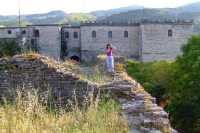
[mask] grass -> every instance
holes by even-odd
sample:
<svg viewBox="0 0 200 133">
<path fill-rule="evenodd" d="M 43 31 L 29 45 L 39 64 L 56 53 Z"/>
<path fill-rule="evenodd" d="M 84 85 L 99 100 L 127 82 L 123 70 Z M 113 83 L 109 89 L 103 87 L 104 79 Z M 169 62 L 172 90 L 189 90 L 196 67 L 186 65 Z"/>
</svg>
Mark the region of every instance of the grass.
<svg viewBox="0 0 200 133">
<path fill-rule="evenodd" d="M 77 107 L 75 103 L 69 107 L 73 109 L 69 112 L 65 110 L 67 109 L 60 106 L 54 105 L 49 106 L 48 101 L 43 99 L 44 100 L 40 101 L 36 91 L 31 93 L 27 91 L 26 97 L 22 97 L 21 91 L 18 91 L 13 103 L 4 99 L 4 103 L 0 105 L 0 132 L 3 133 L 27 133 L 25 132 L 34 133 L 83 133 L 115 133 L 113 132 L 123 133 L 128 131 L 128 126 L 127 122 L 123 119 L 119 117 L 119 111 L 120 113 L 119 107 L 114 100 L 110 99 L 105 100 L 105 98 L 97 99 L 92 103 L 86 108 Z M 98 106 L 92 106 L 97 100 L 98 102 Z M 56 106 L 58 108 L 52 108 Z"/>
<path fill-rule="evenodd" d="M 42 55 L 36 52 L 33 52 L 31 51 L 27 53 L 17 54 L 19 55 L 14 55 L 14 57 L 18 57 L 29 58 L 38 58 L 42 56 Z"/>
<path fill-rule="evenodd" d="M 83 103 L 78 104 L 70 102 L 70 105 L 62 106 L 55 104 L 51 101 L 45 96 L 41 98 L 38 96 L 37 91 L 27 91 L 26 95 L 24 96 L 21 91 L 17 91 L 15 96 L 12 101 L 4 99 L 3 103 L 0 106 L 0 132 L 5 133 L 23 133 L 27 132 L 32 133 L 40 133 L 38 132 L 47 133 L 64 133 L 62 132 L 71 133 L 113 133 L 115 132 L 120 133 L 124 133 L 128 132 L 129 125 L 127 121 L 119 116 L 121 112 L 119 105 L 113 99 L 109 99 L 107 94 L 103 95 L 101 98 L 97 98 L 90 102 L 87 107 L 80 107 L 76 105 L 83 105 Z M 93 76 L 87 77 L 90 81 L 99 83 L 104 82 L 105 79 L 96 66 L 94 68 Z M 62 65 L 76 71 L 77 64 L 76 62 L 67 60 L 69 61 L 61 62 Z M 19 55 L 14 56 L 16 57 L 35 58 L 41 57 L 41 55 L 33 52 L 28 52 L 30 53 Z M 26 88 L 22 89 L 26 91 Z"/>
<path fill-rule="evenodd" d="M 86 79 L 91 82 L 95 82 L 101 85 L 103 85 L 108 79 L 109 81 L 109 77 L 105 75 L 102 74 L 98 68 L 99 67 L 94 67 L 90 69 L 93 69 L 93 74 L 91 75 L 83 73 L 79 73 L 80 77 L 84 78 L 85 79 Z"/>
</svg>

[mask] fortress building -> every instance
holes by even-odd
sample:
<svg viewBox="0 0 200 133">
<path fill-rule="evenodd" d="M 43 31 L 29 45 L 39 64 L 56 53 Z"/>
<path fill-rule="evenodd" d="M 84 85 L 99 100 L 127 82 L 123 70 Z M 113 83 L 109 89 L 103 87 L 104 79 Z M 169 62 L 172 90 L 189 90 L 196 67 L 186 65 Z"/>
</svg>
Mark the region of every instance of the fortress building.
<svg viewBox="0 0 200 133">
<path fill-rule="evenodd" d="M 0 40 L 10 39 L 14 39 L 20 43 L 25 51 L 28 44 L 34 47 L 37 52 L 44 54 L 53 58 L 56 60 L 60 60 L 61 56 L 78 60 L 95 60 L 99 54 L 105 54 L 106 43 L 112 43 L 117 49 L 114 51 L 114 55 L 123 57 L 127 59 L 131 59 L 139 61 L 148 61 L 159 60 L 163 59 L 174 60 L 176 56 L 181 54 L 180 47 L 187 42 L 187 38 L 192 34 L 193 30 L 193 20 L 163 20 L 165 21 L 160 20 L 152 21 L 144 19 L 139 22 L 114 23 L 112 22 L 83 22 L 78 26 L 73 26 L 66 24 L 58 25 L 60 24 L 36 25 L 27 25 L 27 27 L 0 27 Z"/>
</svg>

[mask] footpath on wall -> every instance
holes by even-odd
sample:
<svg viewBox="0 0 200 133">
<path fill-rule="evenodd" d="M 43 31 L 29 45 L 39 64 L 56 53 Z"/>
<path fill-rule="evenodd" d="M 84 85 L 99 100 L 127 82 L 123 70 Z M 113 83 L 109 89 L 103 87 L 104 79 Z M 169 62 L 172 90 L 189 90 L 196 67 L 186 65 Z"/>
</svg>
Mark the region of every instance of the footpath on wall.
<svg viewBox="0 0 200 133">
<path fill-rule="evenodd" d="M 158 106 L 156 103 L 156 98 L 152 97 L 149 93 L 147 93 L 141 85 L 127 75 L 127 74 L 124 66 L 124 69 L 119 69 L 115 68 L 115 72 L 110 72 L 106 71 L 106 67 L 105 60 L 103 59 L 99 59 L 100 61 L 98 67 L 102 73 L 108 76 L 109 80 L 104 83 L 105 84 L 101 86 L 101 89 L 110 90 L 110 92 L 115 93 L 117 96 L 122 109 L 122 113 L 121 117 L 126 119 L 130 125 L 130 133 L 179 133 L 171 127 L 168 117 L 168 115 L 164 110 L 163 108 Z M 93 67 L 79 67 L 78 69 L 82 72 L 87 74 L 92 75 L 92 73 Z M 125 64 L 125 60 L 119 57 L 114 59 L 116 63 L 121 63 Z"/>
</svg>

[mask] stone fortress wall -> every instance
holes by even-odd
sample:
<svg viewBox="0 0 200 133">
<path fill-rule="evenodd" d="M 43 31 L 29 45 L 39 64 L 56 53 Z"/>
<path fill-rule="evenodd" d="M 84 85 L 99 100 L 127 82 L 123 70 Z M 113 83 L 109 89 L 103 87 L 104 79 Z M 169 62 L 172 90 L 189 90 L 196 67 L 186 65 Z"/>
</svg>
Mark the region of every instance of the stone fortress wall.
<svg viewBox="0 0 200 133">
<path fill-rule="evenodd" d="M 105 54 L 105 48 L 107 43 L 111 43 L 118 49 L 114 51 L 114 55 L 118 55 L 127 59 L 131 59 L 141 61 L 149 61 L 165 59 L 174 60 L 177 55 L 181 54 L 180 47 L 182 44 L 186 43 L 187 39 L 193 31 L 193 20 L 187 21 L 189 20 L 163 20 L 165 21 L 159 20 L 152 21 L 148 20 L 142 20 L 139 22 L 114 23 L 112 22 L 83 22 L 78 26 L 74 27 L 67 24 L 59 25 L 60 24 L 38 25 L 27 25 L 27 28 L 22 28 L 26 30 L 26 34 L 21 34 L 23 38 L 22 45 L 24 45 L 27 40 L 34 42 L 34 46 L 39 53 L 47 55 L 51 57 L 56 60 L 60 60 L 60 56 L 61 54 L 68 58 L 74 58 L 82 61 L 86 59 L 87 60 L 95 60 L 99 54 Z M 9 27 L 0 28 L 0 38 L 3 39 L 12 37 L 13 38 L 20 38 L 17 35 L 19 28 L 21 27 L 9 29 Z M 64 44 L 67 49 L 63 53 L 62 49 Z M 12 35 L 8 34 L 8 30 L 12 30 Z M 172 33 L 169 37 L 169 30 Z M 39 32 L 36 35 L 36 31 Z M 110 37 L 110 33 L 112 34 Z"/>
<path fill-rule="evenodd" d="M 114 96 L 118 101 L 122 109 L 121 119 L 122 118 L 126 119 L 129 124 L 130 132 L 150 133 L 155 132 L 174 133 L 178 133 L 171 126 L 168 118 L 168 114 L 164 110 L 156 104 L 156 99 L 146 92 L 145 92 L 143 87 L 140 84 L 128 77 L 123 77 L 120 73 L 110 77 L 110 80 L 101 85 L 94 82 L 90 82 L 82 78 L 76 73 L 69 68 L 60 64 L 60 62 L 53 60 L 46 56 L 34 56 L 30 57 L 30 53 L 28 57 L 24 54 L 25 55 L 19 55 L 12 58 L 0 58 L 0 100 L 2 100 L 2 97 L 7 98 L 10 100 L 14 99 L 14 95 L 16 91 L 20 90 L 22 98 L 26 98 L 30 94 L 37 94 L 39 102 L 44 102 L 44 100 L 52 100 L 53 102 L 63 106 L 64 107 L 69 104 L 69 100 L 78 100 L 78 104 L 89 105 L 91 98 L 95 99 L 101 97 L 105 92 L 109 92 L 110 96 Z M 98 67 L 102 69 L 106 66 L 103 58 Z M 119 58 L 120 59 L 115 61 L 124 62 L 125 61 Z"/>
<path fill-rule="evenodd" d="M 185 21 L 183 21 L 177 20 L 179 21 L 172 22 L 166 21 L 162 23 L 160 22 L 153 22 L 145 21 L 147 22 L 142 22 L 140 28 L 141 32 L 142 42 L 140 56 L 141 60 L 148 61 L 165 59 L 174 60 L 176 56 L 181 54 L 181 52 L 180 48 L 182 44 L 186 43 L 187 39 L 191 34 L 193 30 L 192 26 Z M 168 30 L 172 30 L 172 36 L 168 36 Z"/>
<path fill-rule="evenodd" d="M 32 41 L 30 40 L 34 40 L 34 44 L 38 52 L 42 54 L 46 55 L 53 58 L 54 59 L 58 61 L 59 60 L 60 60 L 61 42 L 61 28 L 60 26 L 56 24 L 57 25 L 47 25 L 49 26 L 41 25 L 33 25 L 35 26 L 29 25 L 27 27 L 27 40 Z M 36 29 L 38 33 L 34 33 L 36 32 Z"/>
</svg>

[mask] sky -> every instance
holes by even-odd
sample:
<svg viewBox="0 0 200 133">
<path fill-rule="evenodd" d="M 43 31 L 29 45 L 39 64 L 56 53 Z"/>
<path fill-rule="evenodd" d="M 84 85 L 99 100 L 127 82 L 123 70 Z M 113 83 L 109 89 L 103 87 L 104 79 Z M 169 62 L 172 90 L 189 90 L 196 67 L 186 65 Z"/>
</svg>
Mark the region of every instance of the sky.
<svg viewBox="0 0 200 133">
<path fill-rule="evenodd" d="M 77 12 L 88 13 L 92 11 L 101 10 L 106 10 L 116 8 L 129 6 L 134 5 L 142 6 L 150 8 L 163 8 L 168 7 L 172 8 L 184 5 L 190 3 L 200 2 L 200 0 L 0 0 L 0 15 L 19 15 L 19 8 L 20 10 L 20 14 L 27 14 L 46 13 L 55 10 L 61 10 L 67 13 L 68 14 L 73 12 Z"/>
</svg>

